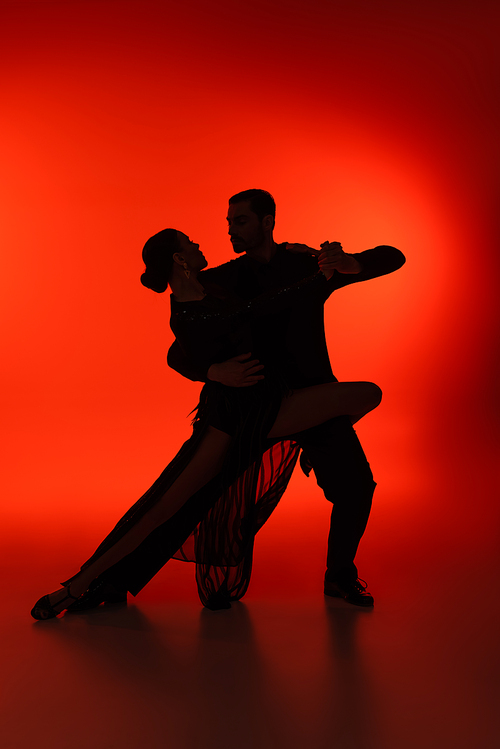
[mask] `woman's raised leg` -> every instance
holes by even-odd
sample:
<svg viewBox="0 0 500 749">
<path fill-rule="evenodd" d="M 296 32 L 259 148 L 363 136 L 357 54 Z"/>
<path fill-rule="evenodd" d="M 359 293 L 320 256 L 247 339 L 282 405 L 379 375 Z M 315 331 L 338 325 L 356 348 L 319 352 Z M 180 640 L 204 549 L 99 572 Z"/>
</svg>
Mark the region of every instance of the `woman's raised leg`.
<svg viewBox="0 0 500 749">
<path fill-rule="evenodd" d="M 116 544 L 80 573 L 70 582 L 71 597 L 78 597 L 87 590 L 90 582 L 137 548 L 150 533 L 173 516 L 190 497 L 212 479 L 221 470 L 231 439 L 229 435 L 213 427 L 209 427 L 191 461 L 164 495 Z M 68 586 L 48 595 L 48 602 L 56 612 L 61 611 L 68 607 L 73 601 L 67 599 Z"/>
<path fill-rule="evenodd" d="M 295 390 L 292 395 L 283 399 L 278 415 L 268 435 L 271 438 L 283 437 L 318 425 L 332 418 L 343 415 L 349 416 L 354 422 L 379 405 L 382 395 L 380 388 L 372 382 L 334 382 Z"/>
</svg>

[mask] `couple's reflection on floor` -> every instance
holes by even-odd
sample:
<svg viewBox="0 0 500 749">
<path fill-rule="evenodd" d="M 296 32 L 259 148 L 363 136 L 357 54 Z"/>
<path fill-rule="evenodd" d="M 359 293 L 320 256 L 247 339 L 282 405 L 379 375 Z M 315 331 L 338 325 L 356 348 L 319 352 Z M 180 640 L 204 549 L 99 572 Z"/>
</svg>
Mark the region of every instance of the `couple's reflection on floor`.
<svg viewBox="0 0 500 749">
<path fill-rule="evenodd" d="M 330 665 L 325 670 L 326 679 L 324 692 L 325 696 L 323 712 L 325 719 L 325 729 L 329 728 L 330 736 L 334 736 L 341 746 L 352 747 L 367 747 L 373 744 L 377 745 L 380 729 L 377 714 L 376 696 L 371 677 L 367 643 L 370 639 L 368 632 L 372 630 L 373 618 L 377 614 L 373 608 L 364 608 L 351 605 L 339 600 L 325 597 L 325 609 L 328 632 L 327 648 L 325 654 L 325 663 Z"/>
<path fill-rule="evenodd" d="M 150 686 L 162 677 L 163 673 L 172 673 L 178 667 L 175 652 L 168 647 L 169 638 L 164 636 L 148 617 L 136 605 L 102 606 L 89 612 L 76 614 L 66 613 L 63 617 L 46 622 L 37 622 L 34 626 L 37 632 L 50 638 L 53 646 L 55 640 L 64 644 L 66 653 L 70 649 L 76 672 L 80 661 L 87 678 L 92 678 L 93 673 L 97 678 L 113 674 L 138 686 L 143 681 Z"/>
<path fill-rule="evenodd" d="M 60 619 L 35 625 L 37 632 L 51 640 L 51 647 L 66 654 L 69 648 L 74 679 L 81 675 L 88 682 L 96 681 L 94 689 L 107 691 L 109 684 L 119 684 L 120 695 L 154 707 L 158 723 L 167 722 L 177 735 L 181 732 L 187 746 L 215 746 L 217 739 L 226 741 L 228 733 L 246 731 L 238 743 L 241 748 L 276 746 L 284 741 L 290 746 L 298 746 L 305 741 L 315 747 L 334 747 L 337 742 L 348 747 L 369 746 L 376 732 L 376 707 L 360 640 L 373 614 L 333 599 L 325 599 L 325 604 L 312 605 L 263 601 L 233 604 L 231 610 L 213 612 L 191 604 L 170 602 L 166 604 L 101 607 L 85 614 L 68 614 Z"/>
<path fill-rule="evenodd" d="M 265 703 L 266 697 L 263 687 L 262 655 L 255 636 L 255 629 L 250 610 L 244 602 L 233 603 L 230 611 L 212 612 L 206 609 L 200 611 L 199 630 L 195 661 L 195 672 L 197 713 L 199 720 L 193 727 L 193 746 L 213 746 L 207 739 L 210 735 L 215 746 L 225 745 L 228 735 L 235 737 L 235 745 L 242 749 L 268 746 L 263 718 L 269 708 Z"/>
<path fill-rule="evenodd" d="M 374 695 L 360 642 L 374 612 L 331 599 L 325 599 L 325 605 L 312 605 L 310 612 L 304 603 L 297 609 L 293 603 L 236 604 L 231 611 L 220 616 L 206 610 L 201 613 L 197 661 L 198 704 L 204 730 L 209 728 L 212 735 L 221 737 L 230 729 L 237 731 L 245 726 L 245 737 L 238 741 L 241 747 L 304 746 L 331 749 L 337 744 L 347 747 L 369 746 L 379 732 Z"/>
</svg>

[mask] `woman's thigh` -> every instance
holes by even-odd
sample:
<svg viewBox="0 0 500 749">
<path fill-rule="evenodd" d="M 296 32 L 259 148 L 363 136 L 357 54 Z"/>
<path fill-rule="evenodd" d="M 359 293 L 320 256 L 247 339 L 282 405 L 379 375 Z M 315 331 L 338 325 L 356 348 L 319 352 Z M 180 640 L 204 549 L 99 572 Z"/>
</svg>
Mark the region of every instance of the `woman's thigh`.
<svg viewBox="0 0 500 749">
<path fill-rule="evenodd" d="M 193 495 L 221 471 L 231 440 L 231 436 L 212 426 L 208 426 L 206 431 L 196 451 L 186 467 L 159 501 L 150 511 L 151 516 L 156 515 L 163 522 L 177 512 L 180 507 Z"/>
<path fill-rule="evenodd" d="M 316 426 L 338 416 L 346 415 L 353 416 L 370 411 L 379 404 L 381 396 L 381 390 L 371 382 L 334 382 L 295 390 L 293 394 L 283 399 L 278 415 L 268 436 L 272 438 L 290 435 Z"/>
</svg>

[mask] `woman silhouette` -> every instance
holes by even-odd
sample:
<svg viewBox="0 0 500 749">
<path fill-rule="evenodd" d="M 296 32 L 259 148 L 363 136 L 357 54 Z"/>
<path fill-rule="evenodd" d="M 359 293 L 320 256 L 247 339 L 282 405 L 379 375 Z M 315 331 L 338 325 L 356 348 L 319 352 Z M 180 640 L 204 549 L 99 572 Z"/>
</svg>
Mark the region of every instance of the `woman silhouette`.
<svg viewBox="0 0 500 749">
<path fill-rule="evenodd" d="M 135 595 L 168 559 L 173 557 L 195 562 L 198 590 L 202 603 L 209 608 L 227 608 L 244 595 L 250 581 L 254 535 L 271 514 L 286 486 L 299 453 L 292 435 L 343 414 L 357 420 L 380 404 L 381 390 L 369 382 L 340 383 L 336 382 L 290 391 L 285 381 L 270 367 L 263 373 L 255 366 L 252 387 L 232 388 L 210 380 L 202 389 L 191 436 L 153 485 L 128 511 L 77 574 L 65 581 L 60 589 L 39 599 L 30 613 L 36 619 L 50 619 L 67 609 L 80 610 L 126 595 L 126 590 Z M 320 271 L 297 284 L 245 301 L 199 281 L 198 274 L 208 264 L 198 245 L 178 230 L 166 229 L 152 236 L 143 247 L 143 259 L 147 268 L 140 279 L 145 286 L 161 294 L 171 285 L 172 330 L 189 359 L 206 370 L 211 364 L 253 351 L 252 322 L 258 317 L 274 314 L 312 295 L 321 293 L 329 276 Z"/>
</svg>

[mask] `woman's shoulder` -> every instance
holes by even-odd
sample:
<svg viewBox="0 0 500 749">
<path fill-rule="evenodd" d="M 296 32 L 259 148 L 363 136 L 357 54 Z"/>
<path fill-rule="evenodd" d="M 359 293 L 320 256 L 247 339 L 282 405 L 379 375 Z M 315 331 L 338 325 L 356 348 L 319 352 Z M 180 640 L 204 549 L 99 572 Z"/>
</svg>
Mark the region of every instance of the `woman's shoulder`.
<svg viewBox="0 0 500 749">
<path fill-rule="evenodd" d="M 175 298 L 171 293 L 170 300 L 171 311 L 173 315 L 183 315 L 181 316 L 203 314 L 205 310 L 215 307 L 219 307 L 218 300 L 215 296 L 210 293 L 206 293 L 202 298 L 194 300 L 180 300 Z"/>
</svg>

